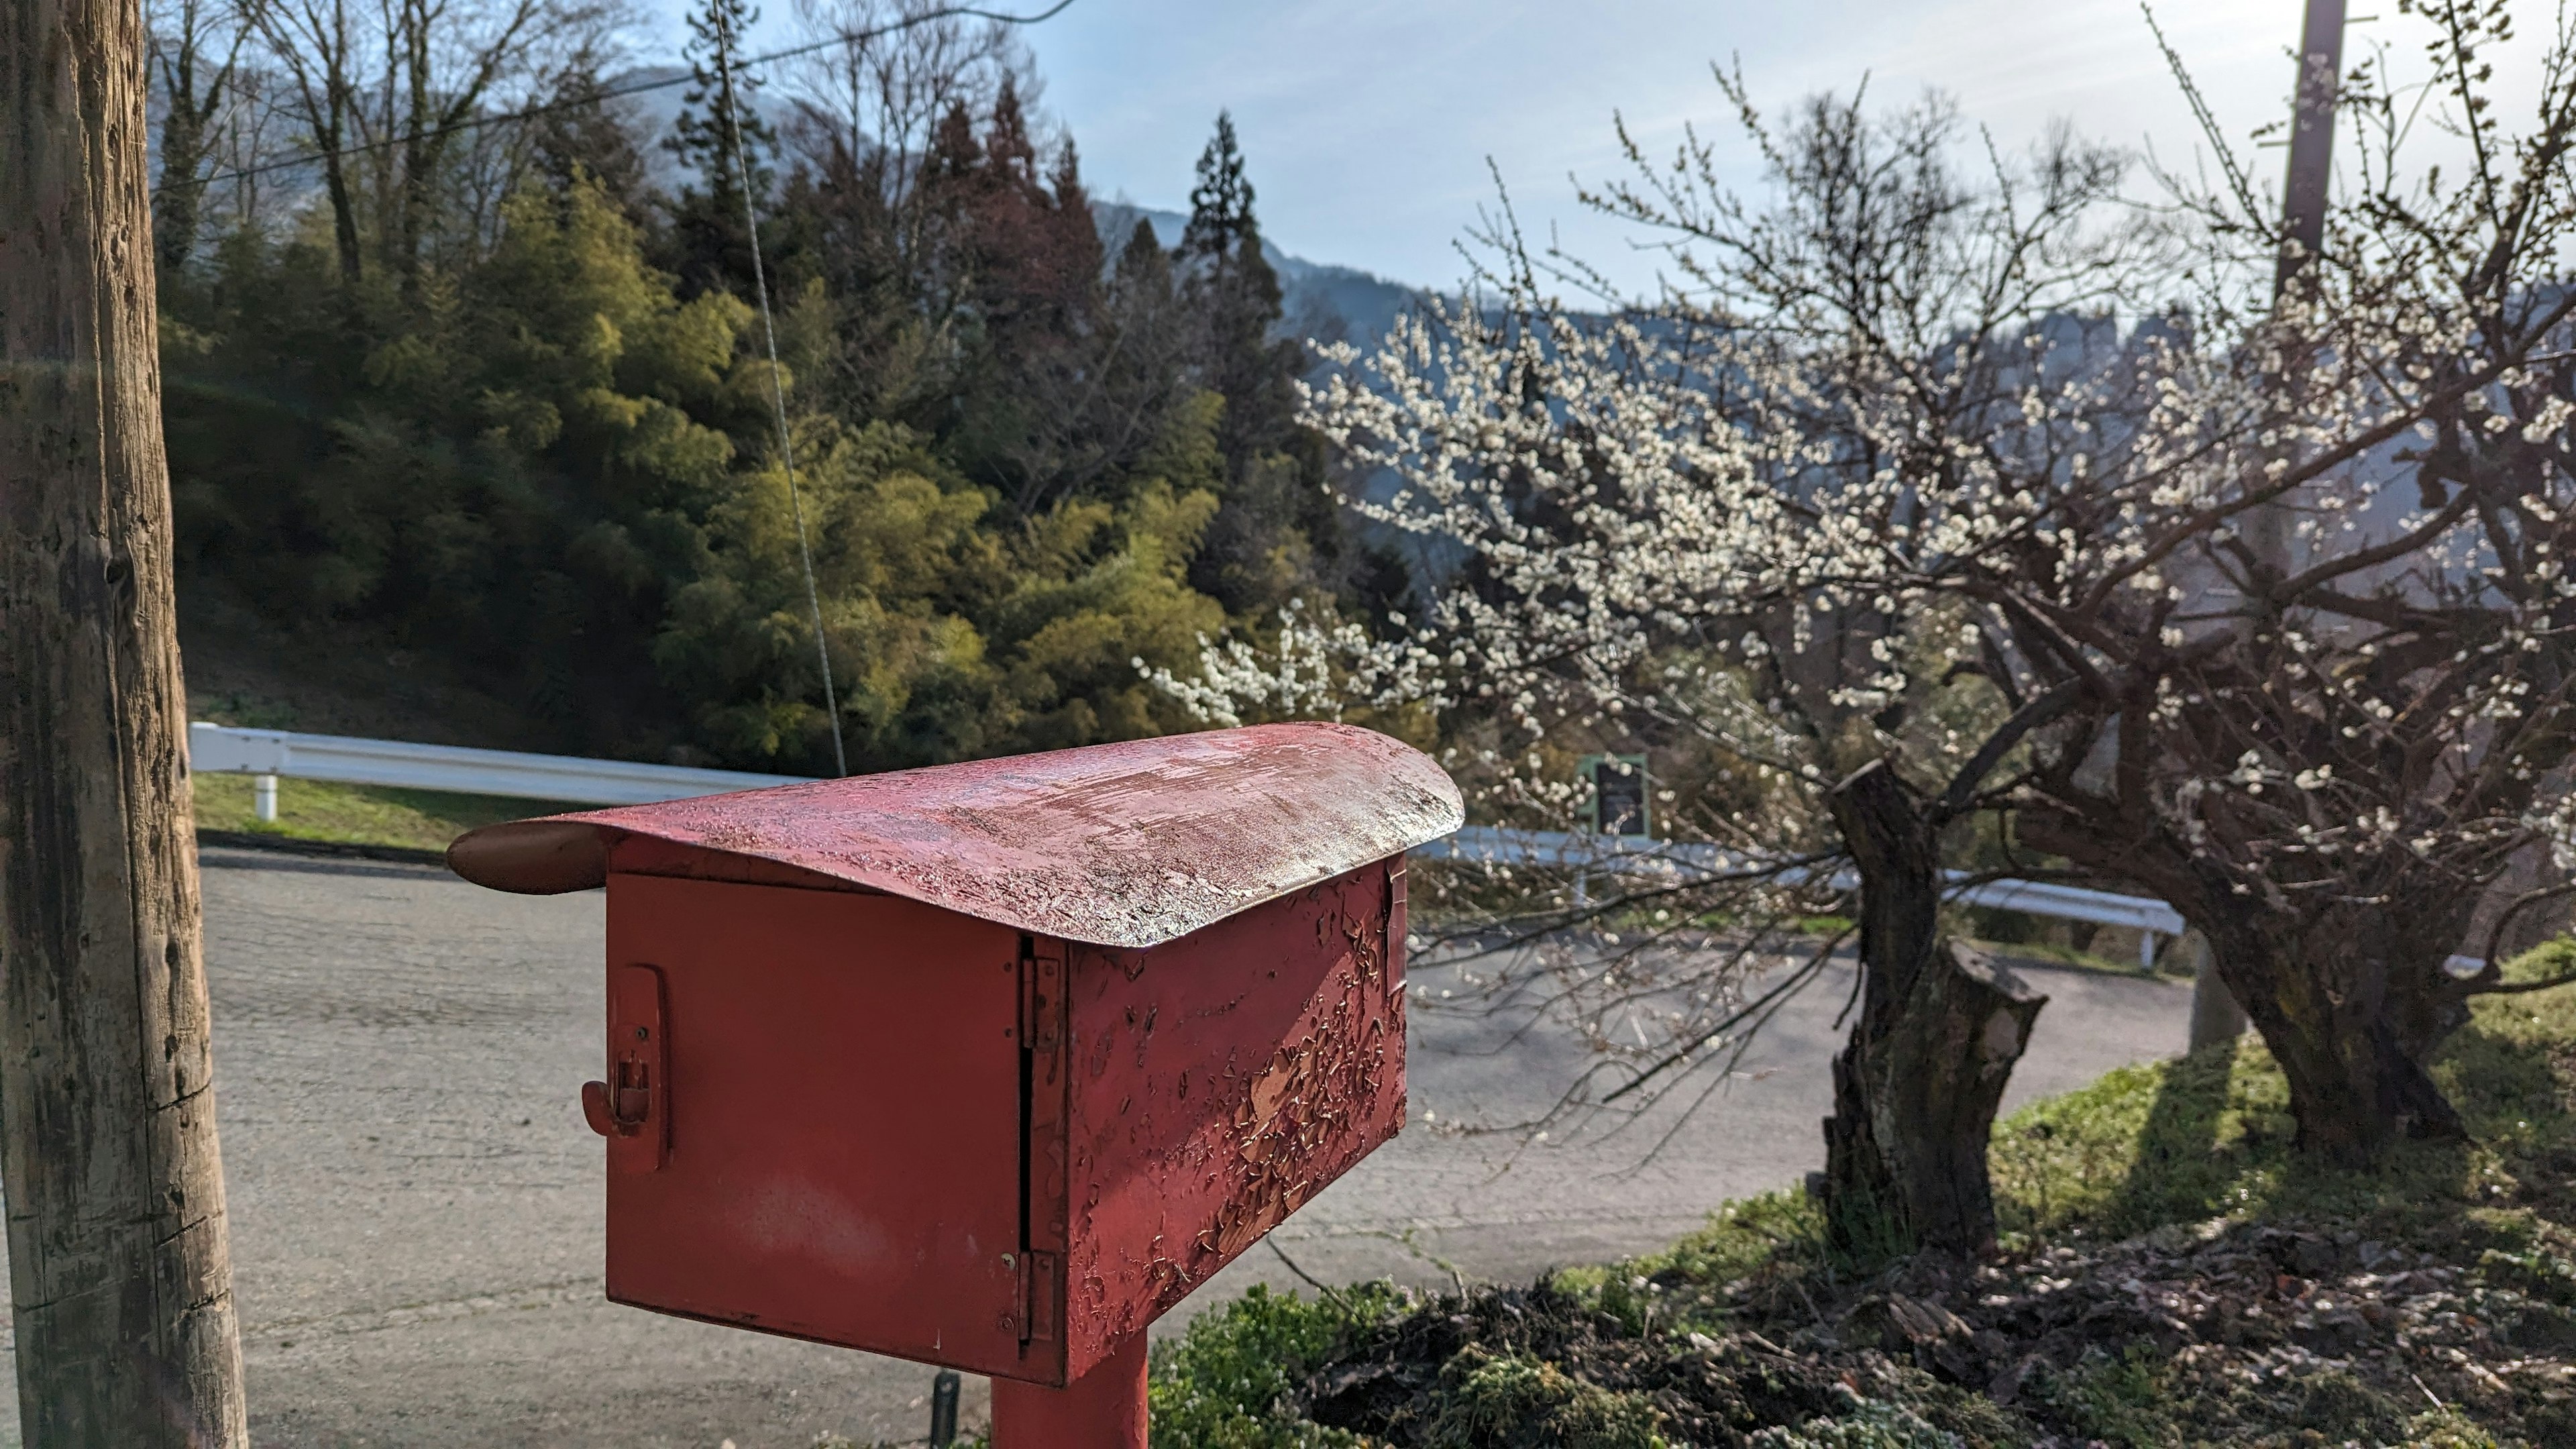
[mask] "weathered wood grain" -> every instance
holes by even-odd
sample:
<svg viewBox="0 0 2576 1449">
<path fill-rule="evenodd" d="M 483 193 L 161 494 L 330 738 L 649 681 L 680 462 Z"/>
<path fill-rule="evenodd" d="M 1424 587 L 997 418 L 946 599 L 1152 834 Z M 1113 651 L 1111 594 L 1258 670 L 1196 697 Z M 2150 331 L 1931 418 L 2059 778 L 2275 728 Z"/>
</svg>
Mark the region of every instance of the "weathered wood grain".
<svg viewBox="0 0 2576 1449">
<path fill-rule="evenodd" d="M 30 1449 L 247 1445 L 232 1295 L 186 768 L 184 697 L 174 628 L 169 490 L 160 433 L 152 242 L 146 181 L 144 35 L 136 0 L 10 0 L 0 7 L 0 722 L 0 1184 L 5 1190 L 23 1424 Z"/>
</svg>

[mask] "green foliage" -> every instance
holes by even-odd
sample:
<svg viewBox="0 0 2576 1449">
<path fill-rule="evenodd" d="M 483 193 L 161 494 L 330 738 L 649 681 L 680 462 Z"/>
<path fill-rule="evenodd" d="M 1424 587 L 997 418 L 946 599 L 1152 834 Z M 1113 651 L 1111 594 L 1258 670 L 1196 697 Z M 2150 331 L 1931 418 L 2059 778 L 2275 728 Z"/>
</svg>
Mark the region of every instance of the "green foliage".
<svg viewBox="0 0 2576 1449">
<path fill-rule="evenodd" d="M 738 344 L 746 312 L 722 295 L 682 304 L 642 259 L 635 226 L 586 181 L 559 195 L 531 190 L 508 202 L 493 250 L 464 274 L 433 278 L 420 312 L 380 327 L 342 313 L 312 285 L 320 251 L 237 236 L 224 247 L 220 282 L 198 298 L 170 363 L 169 430 L 184 579 L 225 588 L 273 617 L 372 619 L 403 644 L 435 651 L 525 697 L 534 713 L 611 747 L 628 744 L 634 706 L 655 696 L 645 647 L 666 581 L 693 568 L 702 551 L 697 518 L 723 487 L 739 449 L 730 429 L 759 412 Z"/>
<path fill-rule="evenodd" d="M 1252 188 L 1230 116 L 1222 113 L 1198 164 L 1190 217 L 1178 253 L 1181 289 L 1196 322 L 1190 348 L 1193 371 L 1224 402 L 1212 439 L 1223 470 L 1226 494 L 1190 578 L 1194 586 L 1220 600 L 1231 613 L 1262 615 L 1289 601 L 1300 584 L 1357 560 L 1344 560 L 1328 491 L 1325 440 L 1298 421 L 1297 380 L 1308 364 L 1304 344 L 1276 336 L 1282 305 L 1281 285 L 1264 253 Z"/>
<path fill-rule="evenodd" d="M 2172 1394 L 2163 1372 L 2165 1365 L 2151 1345 L 2135 1344 L 2116 1356 L 2095 1349 L 2069 1371 L 2044 1375 L 2039 1392 L 2071 1422 L 2082 1426 L 2089 1435 L 2124 1449 L 2151 1449 L 2178 1441 L 2180 1435 L 2164 1408 Z"/>
<path fill-rule="evenodd" d="M 2407 1423 L 2402 1442 L 2412 1449 L 2506 1449 L 2496 1437 L 2456 1410 L 2448 1407 L 2418 1416 Z"/>
<path fill-rule="evenodd" d="M 1424 1430 L 1423 1443 L 1430 1449 L 1650 1449 L 1661 1449 L 1665 1442 L 1656 1432 L 1662 1417 L 1643 1396 L 1615 1392 L 1566 1374 L 1553 1364 L 1518 1354 L 1496 1354 L 1472 1345 L 1460 1351 L 1442 1370 L 1444 1400 L 1441 1412 Z"/>
<path fill-rule="evenodd" d="M 1194 1318 L 1181 1338 L 1155 1345 L 1149 1387 L 1152 1446 L 1166 1449 L 1359 1449 L 1359 1437 L 1313 1424 L 1281 1410 L 1283 1402 L 1357 1324 L 1392 1312 L 1398 1296 L 1384 1285 L 1365 1285 L 1346 1290 L 1341 1303 L 1303 1301 L 1295 1293 L 1275 1294 L 1257 1283 L 1241 1298 Z"/>
<path fill-rule="evenodd" d="M 1299 345 L 1276 339 L 1278 290 L 1261 257 L 1239 151 L 1221 205 L 1234 250 L 1179 265 L 1143 232 L 1108 266 L 1069 145 L 1050 151 L 1007 77 L 983 117 L 952 107 L 909 181 L 815 133 L 790 155 L 747 122 L 755 205 L 771 205 L 781 361 L 774 369 L 749 298 L 747 239 L 712 47 L 750 19 L 741 0 L 709 0 L 692 19 L 696 84 L 675 146 L 694 179 L 677 196 L 657 197 L 614 114 L 576 105 L 535 128 L 518 186 L 487 201 L 451 188 L 438 251 L 404 284 L 341 272 L 324 209 L 219 236 L 164 289 L 166 415 L 184 590 L 288 627 L 318 621 L 433 660 L 444 675 L 524 704 L 534 734 L 567 751 L 819 774 L 834 758 L 816 630 L 829 661 L 852 769 L 878 769 L 1135 737 L 1192 725 L 1136 667 L 1189 668 L 1204 636 L 1243 626 L 1337 553 L 1340 522 L 1322 487 L 1321 440 L 1293 423 Z M 794 474 L 779 451 L 773 394 L 790 414 Z"/>
<path fill-rule="evenodd" d="M 878 423 L 854 435 L 827 426 L 810 430 L 798 481 L 855 768 L 884 768 L 1154 734 L 1182 724 L 1177 708 L 1142 682 L 1131 660 L 1177 663 L 1224 622 L 1220 609 L 1181 581 L 1187 558 L 1217 501 L 1204 489 L 1178 494 L 1160 478 L 1143 483 L 1121 503 L 1074 499 L 1005 529 L 987 526 L 996 500 L 961 479 L 900 425 Z M 730 758 L 773 759 L 808 754 L 825 721 L 785 471 L 771 467 L 743 477 L 708 516 L 706 570 L 678 591 L 654 651 L 665 679 L 699 704 L 698 736 Z"/>
<path fill-rule="evenodd" d="M 800 759 L 827 730 L 798 540 L 797 509 L 802 510 L 855 758 L 918 764 L 952 739 L 973 751 L 975 713 L 991 691 L 984 641 L 966 617 L 1006 565 L 1000 543 L 978 527 L 990 500 L 956 479 L 897 425 L 879 424 L 854 435 L 830 426 L 807 429 L 794 500 L 785 470 L 774 465 L 737 477 L 706 515 L 703 568 L 675 591 L 653 651 L 664 679 L 695 705 L 696 737 L 726 759 Z"/>
</svg>

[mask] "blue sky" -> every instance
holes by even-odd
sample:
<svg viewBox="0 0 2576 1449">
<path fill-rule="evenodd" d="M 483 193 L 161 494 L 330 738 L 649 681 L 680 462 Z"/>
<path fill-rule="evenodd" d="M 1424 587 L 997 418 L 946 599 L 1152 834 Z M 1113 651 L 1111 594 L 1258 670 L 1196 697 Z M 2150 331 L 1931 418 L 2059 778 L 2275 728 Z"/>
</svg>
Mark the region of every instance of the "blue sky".
<svg viewBox="0 0 2576 1449">
<path fill-rule="evenodd" d="M 1632 285 L 1652 280 L 1652 264 L 1618 231 L 1581 213 L 1569 175 L 1598 180 L 1618 170 L 1612 115 L 1620 112 L 1651 149 L 1668 149 L 1688 121 L 1716 134 L 1726 121 L 1708 64 L 1737 56 L 1760 98 L 1777 105 L 1870 76 L 1874 95 L 1900 100 L 1938 84 L 2007 145 L 2023 144 L 2059 115 L 2095 136 L 2187 161 L 2198 139 L 2134 0 L 1593 0 L 1077 0 L 1065 14 L 1027 33 L 1045 80 L 1045 106 L 1074 134 L 1095 193 L 1155 206 L 1184 206 L 1194 161 L 1220 108 L 1231 108 L 1244 141 L 1267 234 L 1289 251 L 1418 284 L 1451 285 L 1462 269 L 1452 245 L 1493 193 L 1487 158 L 1500 168 L 1527 227 L 1558 234 Z M 2299 0 L 2160 0 L 2156 12 L 2236 137 L 2284 108 L 2302 10 Z M 2416 43 L 2394 27 L 2394 0 L 2355 0 L 2355 12 L 2389 11 L 2389 19 L 2352 33 Z M 773 0 L 759 42 L 788 40 L 789 0 Z"/>
</svg>

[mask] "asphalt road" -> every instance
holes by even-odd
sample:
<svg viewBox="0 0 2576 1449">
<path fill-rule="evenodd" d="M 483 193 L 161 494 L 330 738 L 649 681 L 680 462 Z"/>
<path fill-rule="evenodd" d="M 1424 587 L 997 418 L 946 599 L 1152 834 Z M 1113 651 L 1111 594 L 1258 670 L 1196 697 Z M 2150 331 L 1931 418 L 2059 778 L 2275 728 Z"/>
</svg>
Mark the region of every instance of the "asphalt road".
<svg viewBox="0 0 2576 1449">
<path fill-rule="evenodd" d="M 601 1146 L 580 1119 L 578 1084 L 598 1072 L 602 896 L 495 896 L 426 868 L 327 863 L 211 848 L 203 856 L 218 1102 L 255 1439 L 260 1445 L 558 1446 L 804 1449 L 820 1433 L 914 1441 L 925 1431 L 928 1368 L 613 1307 L 599 1296 Z M 1775 1021 L 1741 1070 L 1643 1161 L 1669 1121 L 1533 1147 L 1514 1137 L 1410 1130 L 1307 1206 L 1275 1236 L 1303 1269 L 1330 1282 L 1387 1273 L 1412 1282 L 1526 1278 L 1548 1267 L 1650 1250 L 1691 1228 L 1717 1200 L 1791 1183 L 1820 1163 L 1832 1018 L 1849 984 L 1829 976 Z M 2051 997 L 2007 1101 L 2068 1089 L 2115 1065 L 2181 1050 L 2189 992 L 2163 982 L 2054 970 L 2039 982 Z M 1443 1121 L 1514 1120 L 1546 1104 L 1586 1058 L 1565 1039 L 1542 1032 L 1503 1052 L 1488 1020 L 1419 1015 L 1410 1060 L 1412 1106 Z M 1280 1257 L 1258 1247 L 1166 1322 L 1260 1281 L 1292 1283 Z M 15 1401 L 0 1405 L 0 1434 L 14 1444 Z M 981 1385 L 969 1382 L 968 1420 L 981 1418 Z"/>
</svg>

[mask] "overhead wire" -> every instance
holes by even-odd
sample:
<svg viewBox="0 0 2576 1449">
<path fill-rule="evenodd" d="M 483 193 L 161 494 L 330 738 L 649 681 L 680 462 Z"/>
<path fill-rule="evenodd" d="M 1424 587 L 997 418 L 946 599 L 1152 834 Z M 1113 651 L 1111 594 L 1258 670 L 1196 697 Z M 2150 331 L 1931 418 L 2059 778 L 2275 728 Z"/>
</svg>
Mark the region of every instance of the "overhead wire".
<svg viewBox="0 0 2576 1449">
<path fill-rule="evenodd" d="M 328 157 L 365 154 L 495 125 L 527 120 L 692 82 L 694 75 L 686 74 L 595 89 L 515 111 L 472 116 L 447 124 L 362 143 L 313 149 L 211 175 L 204 184 L 208 187 L 308 165 Z M 1068 9 L 1076 0 L 1059 0 L 1044 10 L 1023 16 L 966 5 L 944 7 L 871 28 L 837 33 L 826 38 L 737 60 L 736 69 L 762 66 L 838 47 L 854 46 L 947 18 L 985 19 L 1008 25 L 1035 25 Z"/>
<path fill-rule="evenodd" d="M 757 301 L 769 363 L 769 378 L 781 461 L 787 484 L 834 751 L 836 777 L 848 776 L 848 763 L 808 530 L 794 464 L 791 429 L 784 404 L 783 379 L 757 221 L 753 182 L 736 99 L 729 22 L 721 0 L 711 7 L 715 20 L 719 91 L 743 202 Z"/>
</svg>

